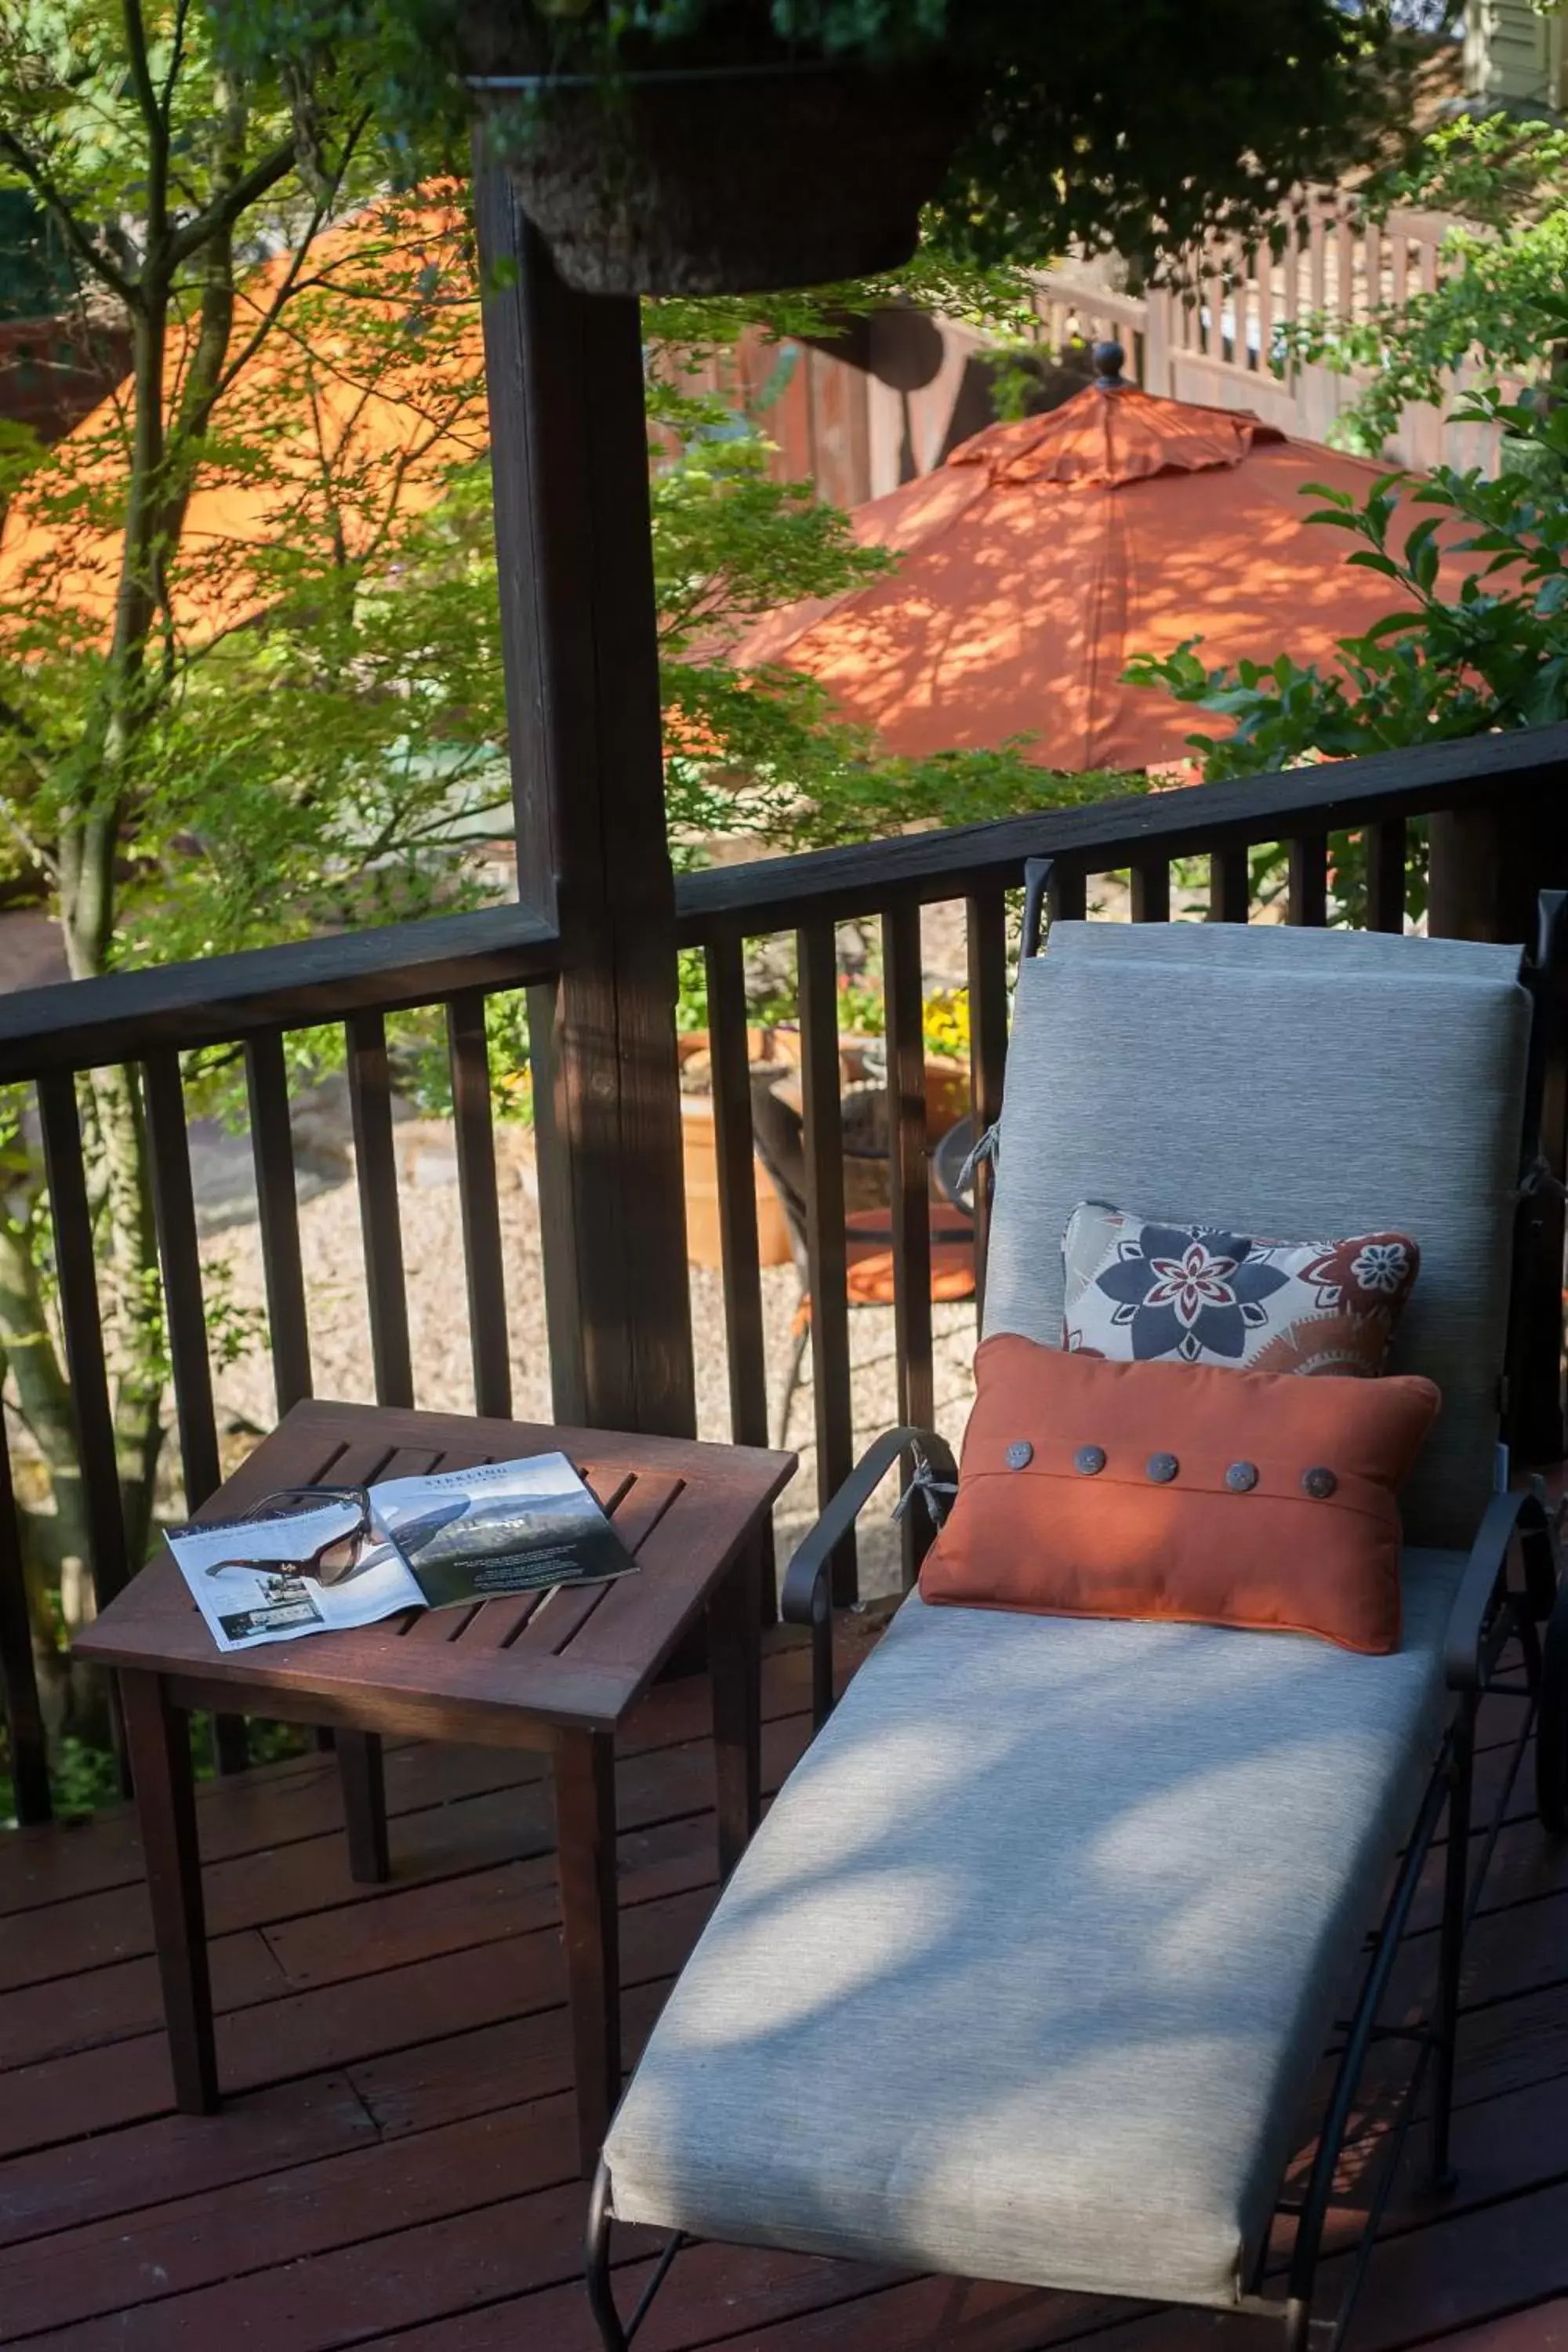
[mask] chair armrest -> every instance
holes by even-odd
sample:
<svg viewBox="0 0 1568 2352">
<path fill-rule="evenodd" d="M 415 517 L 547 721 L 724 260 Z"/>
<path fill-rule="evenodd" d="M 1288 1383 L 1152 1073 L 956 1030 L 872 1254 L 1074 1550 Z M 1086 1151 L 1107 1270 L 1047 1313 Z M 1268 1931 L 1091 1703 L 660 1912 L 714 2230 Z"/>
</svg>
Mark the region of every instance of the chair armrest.
<svg viewBox="0 0 1568 2352">
<path fill-rule="evenodd" d="M 780 1608 L 784 1622 L 810 1628 L 813 1635 L 813 1730 L 820 1728 L 833 1705 L 830 1570 L 834 1553 L 884 1477 L 907 1451 L 940 1479 L 956 1483 L 956 1465 L 946 1443 L 936 1432 L 904 1424 L 884 1433 L 868 1449 L 792 1557 L 783 1582 Z"/>
<path fill-rule="evenodd" d="M 1506 1588 L 1509 1554 L 1517 1535 L 1523 1546 L 1526 1597 L 1533 1618 L 1548 1612 L 1556 1583 L 1555 1545 L 1550 1516 L 1541 1496 L 1528 1489 L 1495 1496 L 1488 1506 L 1473 1545 L 1464 1575 L 1451 1606 L 1445 1646 L 1445 1674 L 1450 1690 L 1472 1692 L 1481 1689 L 1491 1664 L 1487 1638 L 1489 1622 Z"/>
</svg>

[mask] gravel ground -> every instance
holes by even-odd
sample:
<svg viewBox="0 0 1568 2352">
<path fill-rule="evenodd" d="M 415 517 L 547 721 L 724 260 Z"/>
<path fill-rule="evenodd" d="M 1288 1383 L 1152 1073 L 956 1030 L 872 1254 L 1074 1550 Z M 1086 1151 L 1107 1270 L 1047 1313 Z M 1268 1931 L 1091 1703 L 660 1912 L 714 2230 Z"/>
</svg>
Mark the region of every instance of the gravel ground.
<svg viewBox="0 0 1568 2352">
<path fill-rule="evenodd" d="M 398 1129 L 402 1220 L 417 1404 L 438 1411 L 474 1410 L 460 1224 L 450 1129 L 436 1122 L 409 1122 Z M 300 1216 L 315 1388 L 321 1396 L 369 1402 L 374 1393 L 356 1187 L 345 1181 L 302 1201 Z M 550 1385 L 538 1216 L 531 1192 L 531 1168 L 521 1154 L 507 1158 L 499 1170 L 514 1411 L 521 1419 L 550 1419 Z M 856 1308 L 849 1318 L 857 1450 L 898 1416 L 892 1309 Z M 700 1435 L 718 1441 L 730 1436 L 721 1279 L 716 1269 L 691 1268 Z M 954 1443 L 961 1436 L 972 1396 L 973 1307 L 934 1307 L 937 1425 Z M 264 1341 L 216 1378 L 219 1417 L 230 1457 L 275 1420 L 269 1358 Z M 800 1467 L 776 1514 L 777 1549 L 784 1560 L 815 1516 L 816 1463 L 809 1374 L 793 1408 L 788 1443 L 800 1454 Z M 224 1282 L 237 1307 L 259 1307 L 264 1296 L 258 1227 L 248 1219 L 209 1236 L 202 1245 L 210 1268 L 226 1260 Z M 790 1331 L 798 1295 L 794 1269 L 765 1268 L 763 1277 L 771 1398 L 774 1411 L 791 1353 Z M 898 1576 L 898 1537 L 883 1508 L 875 1504 L 863 1523 L 862 1586 L 868 1595 L 894 1589 Z"/>
</svg>

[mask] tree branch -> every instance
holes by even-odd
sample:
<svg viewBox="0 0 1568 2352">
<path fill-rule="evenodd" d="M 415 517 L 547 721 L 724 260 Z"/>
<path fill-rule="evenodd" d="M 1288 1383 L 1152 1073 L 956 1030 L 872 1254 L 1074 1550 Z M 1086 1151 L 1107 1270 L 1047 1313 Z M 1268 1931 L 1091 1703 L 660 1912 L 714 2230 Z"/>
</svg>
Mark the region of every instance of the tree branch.
<svg viewBox="0 0 1568 2352">
<path fill-rule="evenodd" d="M 110 289 L 131 310 L 142 308 L 141 289 L 98 249 L 42 164 L 22 144 L 5 125 L 0 122 L 0 152 L 14 163 L 62 230 L 70 249 L 88 270 Z"/>
<path fill-rule="evenodd" d="M 190 0 L 178 0 L 173 31 L 169 68 L 159 100 L 159 110 L 166 135 L 171 122 L 174 94 L 184 62 L 184 37 L 189 16 Z"/>
<path fill-rule="evenodd" d="M 287 175 L 295 160 L 292 142 L 280 143 L 228 187 L 194 219 L 182 225 L 169 238 L 167 247 L 168 267 L 173 270 L 199 251 L 213 236 L 231 228 L 245 212 Z"/>
<path fill-rule="evenodd" d="M 168 129 L 152 77 L 141 0 L 121 0 L 131 79 L 146 127 L 148 144 L 148 229 L 150 245 L 161 237 L 166 220 Z"/>
</svg>

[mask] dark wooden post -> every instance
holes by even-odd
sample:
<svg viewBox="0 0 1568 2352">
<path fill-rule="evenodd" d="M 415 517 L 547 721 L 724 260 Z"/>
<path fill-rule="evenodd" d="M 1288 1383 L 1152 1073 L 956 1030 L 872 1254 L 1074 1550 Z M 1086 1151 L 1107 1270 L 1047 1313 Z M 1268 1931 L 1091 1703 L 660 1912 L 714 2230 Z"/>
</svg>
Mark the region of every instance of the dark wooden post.
<svg viewBox="0 0 1568 2352">
<path fill-rule="evenodd" d="M 1430 818 L 1429 927 L 1434 935 L 1534 945 L 1539 892 L 1543 888 L 1568 887 L 1568 780 L 1555 790 L 1504 784 L 1491 786 L 1463 804 Z"/>
<path fill-rule="evenodd" d="M 546 1294 L 555 1412 L 565 1422 L 690 1434 L 695 1416 L 674 1006 L 677 978 L 673 879 L 666 836 L 639 308 L 635 299 L 583 297 L 564 287 L 500 172 L 479 163 L 476 176 L 504 651 L 521 897 L 557 926 L 562 940 L 562 978 L 529 992 Z"/>
<path fill-rule="evenodd" d="M 1500 786 L 1430 820 L 1429 928 L 1435 935 L 1536 945 L 1541 890 L 1568 887 L 1568 793 L 1534 787 Z M 1515 1278 L 1510 1317 L 1504 1433 L 1520 1461 L 1542 1464 L 1561 1459 L 1564 1450 L 1563 1378 L 1565 1209 L 1559 1186 L 1568 1171 L 1568 1075 L 1561 1019 L 1553 1018 L 1543 1076 L 1541 1140 L 1549 1175 L 1555 1179 L 1521 1202 L 1515 1245 Z"/>
</svg>

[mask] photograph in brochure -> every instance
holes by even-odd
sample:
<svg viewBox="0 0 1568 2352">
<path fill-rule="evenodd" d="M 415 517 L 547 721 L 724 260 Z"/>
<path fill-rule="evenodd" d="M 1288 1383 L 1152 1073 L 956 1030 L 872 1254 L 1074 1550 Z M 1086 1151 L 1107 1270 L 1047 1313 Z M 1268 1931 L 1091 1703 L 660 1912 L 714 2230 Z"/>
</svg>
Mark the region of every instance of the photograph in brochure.
<svg viewBox="0 0 1568 2352">
<path fill-rule="evenodd" d="M 607 1580 L 634 1570 L 636 1564 L 565 1455 L 555 1453 L 369 1486 L 291 1489 L 268 1496 L 247 1516 L 169 1530 L 169 1548 L 220 1651 L 235 1651 L 313 1633 L 364 1626 L 406 1610 L 454 1605 Z"/>
</svg>

